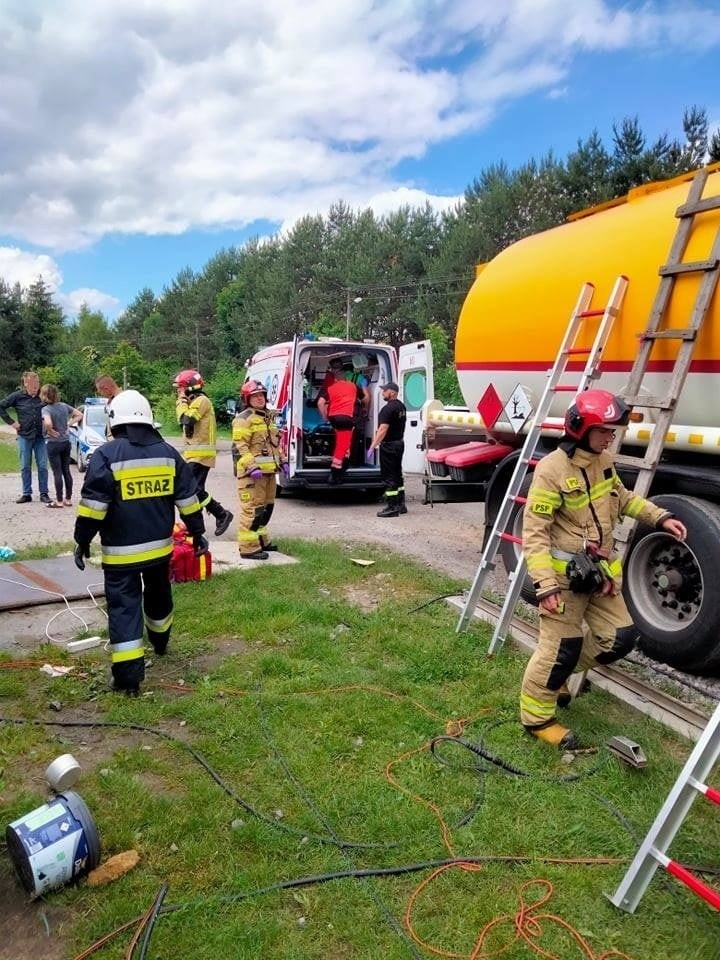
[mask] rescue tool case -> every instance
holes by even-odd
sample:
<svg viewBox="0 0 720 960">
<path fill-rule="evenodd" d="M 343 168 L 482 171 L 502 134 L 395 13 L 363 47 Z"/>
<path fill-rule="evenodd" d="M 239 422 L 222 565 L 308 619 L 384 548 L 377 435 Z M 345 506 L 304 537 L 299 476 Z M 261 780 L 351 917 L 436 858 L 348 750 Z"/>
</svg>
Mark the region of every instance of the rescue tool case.
<svg viewBox="0 0 720 960">
<path fill-rule="evenodd" d="M 173 532 L 173 540 L 174 546 L 170 564 L 170 576 L 171 582 L 178 583 L 192 581 L 200 581 L 208 579 L 212 574 L 212 558 L 209 551 L 199 557 L 195 556 L 193 543 L 184 524 L 176 523 Z"/>
</svg>

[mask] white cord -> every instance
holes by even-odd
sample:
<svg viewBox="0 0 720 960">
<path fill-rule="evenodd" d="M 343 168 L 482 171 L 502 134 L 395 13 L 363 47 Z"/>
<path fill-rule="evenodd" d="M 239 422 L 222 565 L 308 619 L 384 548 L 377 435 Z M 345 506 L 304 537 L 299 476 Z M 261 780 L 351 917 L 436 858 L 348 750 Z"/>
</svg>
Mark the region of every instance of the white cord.
<svg viewBox="0 0 720 960">
<path fill-rule="evenodd" d="M 43 588 L 20 581 L 0 576 L 0 581 L 5 582 L 47 594 L 58 598 L 64 601 L 66 609 L 64 609 L 55 614 L 47 621 L 45 629 L 45 635 L 49 642 L 56 644 L 61 642 L 53 638 L 49 631 L 50 626 L 56 618 L 67 612 L 80 621 L 85 632 L 89 631 L 88 623 L 74 610 L 71 608 L 69 600 L 65 594 Z M 95 607 L 82 606 L 77 608 L 79 610 L 99 610 L 107 617 L 106 611 L 101 608 L 92 592 L 92 587 L 102 585 L 101 584 L 89 584 L 86 588 Z"/>
</svg>

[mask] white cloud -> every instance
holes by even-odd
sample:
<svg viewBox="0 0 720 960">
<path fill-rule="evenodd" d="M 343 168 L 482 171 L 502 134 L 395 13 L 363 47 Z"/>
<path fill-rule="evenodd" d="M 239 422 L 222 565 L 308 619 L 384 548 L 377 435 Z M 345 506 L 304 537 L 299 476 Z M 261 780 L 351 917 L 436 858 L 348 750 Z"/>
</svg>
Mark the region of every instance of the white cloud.
<svg viewBox="0 0 720 960">
<path fill-rule="evenodd" d="M 14 247 L 2 246 L 0 250 L 0 277 L 13 287 L 18 282 L 22 288 L 26 288 L 41 276 L 48 287 L 54 291 L 62 282 L 62 274 L 57 264 L 52 257 L 44 254 L 37 254 Z"/>
<path fill-rule="evenodd" d="M 84 302 L 91 310 L 98 310 L 111 315 L 115 315 L 120 304 L 118 298 L 98 290 L 90 288 L 81 288 L 68 292 L 62 291 L 63 275 L 56 261 L 50 255 L 34 253 L 14 246 L 0 246 L 0 278 L 13 287 L 17 282 L 21 287 L 26 288 L 41 277 L 67 315 L 75 316 Z"/>
<path fill-rule="evenodd" d="M 79 288 L 66 294 L 60 292 L 58 299 L 65 312 L 73 316 L 77 314 L 82 306 L 86 305 L 90 310 L 99 311 L 105 314 L 115 315 L 120 305 L 119 299 L 111 295 L 93 288 Z"/>
<path fill-rule="evenodd" d="M 392 171 L 404 159 L 421 157 L 430 145 L 484 125 L 511 100 L 537 92 L 557 97 L 566 85 L 572 60 L 590 50 L 707 49 L 720 43 L 720 13 L 711 0 L 684 3 L 676 11 L 660 0 L 622 5 L 604 0 L 342 0 L 241 0 L 223 6 L 196 0 L 109 0 L 98 4 L 69 0 L 61 4 L 6 0 L 0 11 L 0 140 L 3 144 L 3 170 L 0 174 L 0 221 L 5 236 L 59 250 L 86 245 L 109 233 L 180 233 L 192 228 L 239 227 L 260 219 L 283 222 L 342 198 L 355 207 L 403 188 Z"/>
</svg>

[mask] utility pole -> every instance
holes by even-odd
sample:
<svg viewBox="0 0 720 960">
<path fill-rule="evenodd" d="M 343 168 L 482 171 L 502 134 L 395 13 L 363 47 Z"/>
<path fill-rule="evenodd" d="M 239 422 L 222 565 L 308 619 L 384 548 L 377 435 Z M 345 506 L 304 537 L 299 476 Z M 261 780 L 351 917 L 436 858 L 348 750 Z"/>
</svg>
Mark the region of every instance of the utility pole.
<svg viewBox="0 0 720 960">
<path fill-rule="evenodd" d="M 123 365 L 122 369 L 123 377 L 123 390 L 127 389 L 127 367 Z"/>
<path fill-rule="evenodd" d="M 352 304 L 362 302 L 363 298 L 362 296 L 351 297 L 352 290 L 349 286 L 346 290 L 346 334 L 345 339 L 349 341 L 350 337 L 351 318 L 352 310 Z"/>
<path fill-rule="evenodd" d="M 195 323 L 195 369 L 199 371 L 200 367 L 200 350 L 199 327 L 199 323 L 197 320 Z"/>
</svg>

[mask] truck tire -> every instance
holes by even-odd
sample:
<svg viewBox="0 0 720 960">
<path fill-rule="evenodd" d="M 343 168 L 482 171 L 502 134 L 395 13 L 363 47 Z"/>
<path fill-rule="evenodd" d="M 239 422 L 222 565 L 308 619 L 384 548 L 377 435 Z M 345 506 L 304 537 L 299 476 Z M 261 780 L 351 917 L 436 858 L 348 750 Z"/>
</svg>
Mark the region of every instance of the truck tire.
<svg viewBox="0 0 720 960">
<path fill-rule="evenodd" d="M 643 524 L 638 524 L 631 540 L 624 566 L 624 596 L 634 622 L 641 632 L 640 648 L 650 657 L 687 672 L 709 675 L 720 675 L 720 591 L 715 580 L 720 569 L 720 507 L 707 501 L 682 495 L 661 495 L 652 498 L 653 503 L 670 511 L 686 525 L 688 533 L 686 542 L 680 544 L 663 532 Z"/>
<path fill-rule="evenodd" d="M 506 541 L 501 541 L 499 551 L 501 557 L 506 570 L 509 574 L 515 569 L 522 550 L 519 545 Z M 508 525 L 507 531 L 517 537 L 522 537 L 522 529 L 523 507 L 519 504 L 515 504 L 512 509 Z M 537 600 L 531 578 L 526 572 L 520 595 L 523 601 L 537 607 Z M 527 475 L 524 480 L 520 492 L 520 496 L 527 497 L 533 475 Z"/>
</svg>

